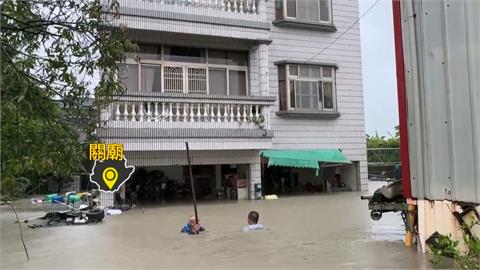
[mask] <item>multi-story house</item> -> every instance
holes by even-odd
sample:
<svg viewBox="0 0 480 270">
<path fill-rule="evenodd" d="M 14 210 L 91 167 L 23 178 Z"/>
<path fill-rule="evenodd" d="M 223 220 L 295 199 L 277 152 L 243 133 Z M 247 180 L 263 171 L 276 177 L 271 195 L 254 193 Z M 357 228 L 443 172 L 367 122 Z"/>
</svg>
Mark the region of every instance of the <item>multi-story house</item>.
<svg viewBox="0 0 480 270">
<path fill-rule="evenodd" d="M 139 46 L 139 52 L 128 56 L 127 64 L 118 76 L 129 90 L 101 114 L 106 123 L 97 133 L 106 143 L 122 143 L 129 163 L 150 172 L 155 171 L 160 178 L 174 180 L 179 184 L 189 179 L 184 167 L 187 163 L 185 142 L 189 143 L 197 186 L 206 188 L 205 194 L 219 191 L 225 179 L 234 174 L 247 182 L 247 192 L 239 192 L 239 198 L 255 198 L 255 184 L 263 183 L 267 193 L 286 191 L 285 184 L 298 191 L 309 185 L 323 190 L 332 185 L 331 178 L 334 173 L 340 175 L 340 181 L 353 190 L 365 190 L 367 186 L 367 174 L 359 24 L 355 25 L 336 41 L 359 17 L 358 0 L 120 0 L 120 16 L 115 23 L 127 25 L 132 38 Z M 348 164 L 341 164 L 328 156 L 346 157 Z M 317 159 L 311 167 L 311 153 L 302 150 L 321 150 L 313 153 Z M 283 150 L 280 155 L 267 151 L 261 157 L 264 150 Z"/>
</svg>

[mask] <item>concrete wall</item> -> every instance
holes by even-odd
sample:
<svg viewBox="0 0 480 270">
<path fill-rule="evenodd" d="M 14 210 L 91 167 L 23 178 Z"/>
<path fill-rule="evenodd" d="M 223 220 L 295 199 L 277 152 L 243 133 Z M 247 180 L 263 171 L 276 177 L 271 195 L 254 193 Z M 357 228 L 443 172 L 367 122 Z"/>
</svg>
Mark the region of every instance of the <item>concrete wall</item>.
<svg viewBox="0 0 480 270">
<path fill-rule="evenodd" d="M 358 0 L 333 0 L 333 23 L 338 30 L 334 33 L 296 28 L 289 28 L 272 26 L 270 36 L 273 41 L 268 47 L 270 88 L 269 95 L 278 95 L 278 78 L 277 67 L 274 62 L 284 60 L 326 62 L 338 65 L 336 74 L 337 106 L 340 117 L 336 119 L 327 119 L 283 118 L 278 116 L 273 112 L 278 111 L 278 98 L 271 114 L 271 120 L 274 131 L 273 149 L 307 149 L 340 148 L 351 161 L 359 161 L 361 184 L 362 190 L 368 190 L 367 179 L 366 145 L 364 121 L 364 107 L 362 81 L 362 73 L 360 39 L 360 30 L 358 24 L 354 26 L 341 38 L 321 54 L 311 59 L 310 58 L 327 46 L 340 35 L 358 18 Z M 268 1 L 268 20 L 272 21 L 275 17 L 274 1 Z"/>
<path fill-rule="evenodd" d="M 357 176 L 358 178 L 357 171 L 357 166 L 359 166 L 359 162 L 354 162 L 354 163 L 350 165 L 342 166 L 340 169 L 341 178 L 341 182 L 344 183 L 353 190 L 356 191 L 357 189 Z"/>
</svg>

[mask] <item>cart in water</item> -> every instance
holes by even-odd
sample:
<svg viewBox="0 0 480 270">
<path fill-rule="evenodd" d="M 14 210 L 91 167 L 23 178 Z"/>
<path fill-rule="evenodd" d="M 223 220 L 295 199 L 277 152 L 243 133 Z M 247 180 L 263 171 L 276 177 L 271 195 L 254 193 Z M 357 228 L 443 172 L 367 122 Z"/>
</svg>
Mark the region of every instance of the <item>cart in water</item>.
<svg viewBox="0 0 480 270">
<path fill-rule="evenodd" d="M 405 221 L 408 208 L 405 198 L 403 196 L 403 192 L 402 185 L 401 181 L 395 181 L 376 190 L 372 196 L 361 196 L 361 200 L 368 200 L 368 207 L 370 211 L 370 216 L 373 220 L 377 221 L 381 219 L 383 213 L 390 212 L 401 212 L 402 217 Z"/>
</svg>

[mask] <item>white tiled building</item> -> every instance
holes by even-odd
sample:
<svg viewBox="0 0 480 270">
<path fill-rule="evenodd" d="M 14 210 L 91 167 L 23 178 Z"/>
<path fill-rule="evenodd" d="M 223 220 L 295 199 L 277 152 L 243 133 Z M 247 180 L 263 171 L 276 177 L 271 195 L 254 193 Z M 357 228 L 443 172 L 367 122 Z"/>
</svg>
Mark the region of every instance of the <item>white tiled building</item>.
<svg viewBox="0 0 480 270">
<path fill-rule="evenodd" d="M 254 198 L 254 183 L 261 183 L 261 151 L 265 149 L 297 150 L 308 149 L 339 149 L 353 164 L 336 167 L 322 166 L 317 177 L 313 169 L 293 169 L 288 172 L 304 183 L 324 183 L 327 168 L 341 175 L 341 181 L 354 190 L 365 190 L 367 186 L 367 174 L 359 24 L 355 25 L 337 41 L 331 43 L 358 19 L 358 0 L 120 0 L 120 16 L 116 23 L 127 25 L 133 39 L 140 47 L 139 55 L 130 55 L 125 69 L 118 77 L 127 84 L 128 92 L 101 114 L 105 124 L 97 133 L 108 143 L 123 143 L 128 163 L 144 168 L 148 171 L 161 170 L 165 177 L 180 182 L 185 181 L 185 172 L 182 166 L 186 165 L 185 141 L 189 143 L 193 164 L 206 166 L 196 169 L 196 179 L 203 177 L 213 179 L 209 184 L 212 190 L 219 189 L 225 175 L 234 171 L 247 180 L 249 197 Z"/>
</svg>

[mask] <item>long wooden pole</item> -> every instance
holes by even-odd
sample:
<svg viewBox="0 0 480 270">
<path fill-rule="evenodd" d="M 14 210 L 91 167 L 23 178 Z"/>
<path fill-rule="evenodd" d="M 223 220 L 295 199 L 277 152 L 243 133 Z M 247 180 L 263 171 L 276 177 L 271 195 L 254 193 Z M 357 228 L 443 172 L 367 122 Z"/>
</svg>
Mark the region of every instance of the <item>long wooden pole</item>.
<svg viewBox="0 0 480 270">
<path fill-rule="evenodd" d="M 192 194 L 192 198 L 194 209 L 195 219 L 195 223 L 198 224 L 198 220 L 197 204 L 196 199 L 195 188 L 192 170 L 191 162 L 190 158 L 189 147 L 188 142 L 185 142 L 186 146 L 188 163 L 189 169 L 190 181 Z M 195 232 L 198 234 L 199 232 L 200 231 Z"/>
</svg>

